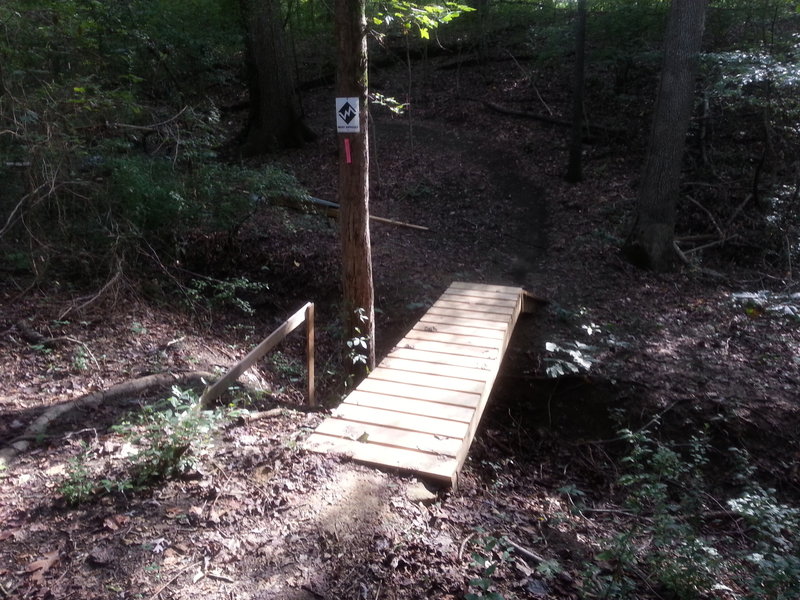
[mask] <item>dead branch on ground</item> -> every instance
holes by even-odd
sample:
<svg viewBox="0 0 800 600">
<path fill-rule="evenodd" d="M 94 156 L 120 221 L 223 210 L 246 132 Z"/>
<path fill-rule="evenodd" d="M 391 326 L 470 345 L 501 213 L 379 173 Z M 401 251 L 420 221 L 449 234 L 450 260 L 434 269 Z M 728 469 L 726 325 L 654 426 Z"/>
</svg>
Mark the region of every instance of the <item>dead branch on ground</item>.
<svg viewBox="0 0 800 600">
<path fill-rule="evenodd" d="M 77 409 L 95 408 L 105 402 L 130 395 L 146 393 L 151 390 L 170 385 L 186 385 L 204 383 L 215 378 L 214 374 L 203 371 L 193 371 L 178 374 L 170 373 L 160 373 L 122 382 L 107 389 L 85 395 L 73 400 L 54 405 L 48 409 L 28 426 L 25 432 L 16 438 L 18 440 L 0 451 L 0 469 L 7 466 L 19 452 L 23 452 L 29 448 L 32 440 L 42 437 L 53 422 L 72 410 Z"/>
</svg>

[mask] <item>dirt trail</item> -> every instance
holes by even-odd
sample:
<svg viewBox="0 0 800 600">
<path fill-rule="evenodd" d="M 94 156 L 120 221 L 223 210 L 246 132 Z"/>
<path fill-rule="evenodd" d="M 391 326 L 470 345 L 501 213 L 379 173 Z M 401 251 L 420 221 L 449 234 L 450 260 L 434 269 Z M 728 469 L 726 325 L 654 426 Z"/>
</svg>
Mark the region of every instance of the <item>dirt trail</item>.
<svg viewBox="0 0 800 600">
<path fill-rule="evenodd" d="M 505 150 L 489 136 L 484 136 L 436 122 L 413 120 L 410 125 L 406 122 L 381 120 L 375 123 L 373 131 L 376 147 L 382 151 L 388 146 L 403 148 L 411 155 L 423 148 L 425 159 L 417 163 L 423 169 L 428 160 L 457 165 L 466 180 L 477 184 L 466 191 L 470 197 L 455 199 L 476 210 L 478 218 L 471 222 L 476 238 L 474 247 L 489 249 L 483 257 L 487 265 L 492 265 L 495 270 L 476 265 L 487 279 L 525 286 L 535 285 L 538 262 L 547 250 L 547 203 L 543 187 L 526 176 L 517 156 Z M 458 191 L 439 188 L 437 197 L 441 198 Z"/>
</svg>

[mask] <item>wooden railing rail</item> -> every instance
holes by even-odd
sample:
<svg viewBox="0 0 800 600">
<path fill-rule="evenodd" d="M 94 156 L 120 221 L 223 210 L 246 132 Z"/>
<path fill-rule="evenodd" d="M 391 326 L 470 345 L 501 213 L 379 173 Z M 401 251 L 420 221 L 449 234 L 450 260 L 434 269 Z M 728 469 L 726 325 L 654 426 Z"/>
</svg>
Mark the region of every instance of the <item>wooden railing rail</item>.
<svg viewBox="0 0 800 600">
<path fill-rule="evenodd" d="M 306 322 L 307 380 L 307 387 L 309 402 L 312 406 L 316 405 L 314 376 L 314 303 L 308 302 L 282 324 L 249 353 L 203 393 L 200 404 L 204 408 L 208 406 L 239 378 L 243 372 L 249 368 L 264 356 L 293 331 L 303 323 Z"/>
</svg>

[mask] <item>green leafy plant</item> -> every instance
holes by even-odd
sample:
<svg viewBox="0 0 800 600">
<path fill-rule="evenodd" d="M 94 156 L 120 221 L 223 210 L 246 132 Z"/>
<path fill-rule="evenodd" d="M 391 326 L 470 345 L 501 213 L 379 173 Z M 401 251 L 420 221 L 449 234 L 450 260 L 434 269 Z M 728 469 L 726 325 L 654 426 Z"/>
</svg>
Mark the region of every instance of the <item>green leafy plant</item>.
<svg viewBox="0 0 800 600">
<path fill-rule="evenodd" d="M 512 547 L 504 537 L 499 538 L 486 533 L 483 529 L 478 528 L 474 543 L 475 547 L 471 554 L 473 567 L 478 571 L 478 575 L 470 579 L 469 585 L 472 590 L 464 596 L 465 600 L 505 600 L 503 595 L 493 590 L 495 572 L 501 567 L 511 561 Z"/>
<path fill-rule="evenodd" d="M 418 3 L 405 0 L 390 0 L 390 2 L 380 5 L 372 19 L 374 24 L 384 26 L 388 28 L 397 25 L 405 35 L 416 28 L 421 39 L 430 39 L 430 30 L 435 30 L 441 25 L 448 23 L 465 13 L 476 10 L 467 5 L 447 1 L 439 4 L 430 4 Z"/>
<path fill-rule="evenodd" d="M 693 438 L 686 453 L 681 454 L 674 448 L 656 441 L 647 429 L 635 432 L 624 428 L 619 435 L 628 445 L 629 451 L 621 461 L 625 469 L 618 480 L 626 494 L 627 509 L 638 517 L 621 532 L 610 538 L 596 558 L 614 566 L 609 572 L 590 567 L 584 572 L 584 582 L 593 597 L 626 599 L 636 588 L 635 579 L 643 577 L 656 581 L 675 597 L 684 600 L 695 599 L 712 587 L 722 566 L 721 556 L 712 542 L 701 534 L 694 517 L 703 510 L 702 494 L 705 488 L 703 469 L 707 463 L 708 442 L 702 436 Z"/>
<path fill-rule="evenodd" d="M 349 349 L 349 357 L 354 365 L 359 364 L 366 365 L 368 358 L 368 344 L 369 340 L 368 336 L 363 335 L 361 328 L 355 327 L 354 336 L 346 341 L 346 344 Z M 367 322 L 368 318 L 365 309 L 359 308 L 354 311 L 357 316 L 358 321 L 363 324 Z"/>
<path fill-rule="evenodd" d="M 66 477 L 58 486 L 59 491 L 70 506 L 76 506 L 87 501 L 94 496 L 95 488 L 95 484 L 93 480 L 93 476 L 87 464 L 89 458 L 90 450 L 88 446 L 85 442 L 81 442 L 81 451 L 77 456 L 69 460 L 66 472 Z"/>
<path fill-rule="evenodd" d="M 269 359 L 274 369 L 283 376 L 288 377 L 290 381 L 295 382 L 299 381 L 303 375 L 303 366 L 296 360 L 279 351 L 271 352 L 270 359 Z"/>
<path fill-rule="evenodd" d="M 49 268 L 72 282 L 95 284 L 101 278 L 122 283 L 145 270 L 175 268 L 195 248 L 197 239 L 219 231 L 233 235 L 264 197 L 298 193 L 296 180 L 276 169 L 255 170 L 217 162 L 215 151 L 230 134 L 216 105 L 209 99 L 208 88 L 225 82 L 237 68 L 242 40 L 236 0 L 132 0 L 128 2 L 9 0 L 0 4 L 0 85 L 4 91 L 0 99 L 0 213 L 6 215 L 0 225 L 0 256 L 18 275 L 45 278 Z"/>
<path fill-rule="evenodd" d="M 228 305 L 236 308 L 247 315 L 253 315 L 255 311 L 250 302 L 239 295 L 244 292 L 256 292 L 269 289 L 269 284 L 261 282 L 256 282 L 242 276 L 222 280 L 209 277 L 197 278 L 192 280 L 186 290 L 187 298 L 193 303 L 205 303 L 211 306 L 217 306 Z"/>
<path fill-rule="evenodd" d="M 86 350 L 83 346 L 77 346 L 72 354 L 72 366 L 74 370 L 79 371 L 85 371 L 88 367 L 88 354 Z"/>
<path fill-rule="evenodd" d="M 729 508 L 735 513 L 742 516 L 749 527 L 748 544 L 742 553 L 745 569 L 740 570 L 739 583 L 746 592 L 743 600 L 759 600 L 764 597 L 773 600 L 788 600 L 800 597 L 800 510 L 779 502 L 775 496 L 775 490 L 763 488 L 755 482 L 753 469 L 749 467 L 746 453 L 736 449 L 730 449 L 744 465 L 742 479 L 746 484 L 743 493 L 727 502 Z"/>
<path fill-rule="evenodd" d="M 137 448 L 137 453 L 131 457 L 133 476 L 133 482 L 137 485 L 146 485 L 162 479 L 177 476 L 197 463 L 209 450 L 214 432 L 225 421 L 225 415 L 218 411 L 204 411 L 199 409 L 199 398 L 194 392 L 173 388 L 172 396 L 159 405 L 143 407 L 139 414 L 112 428 L 123 435 Z"/>
</svg>

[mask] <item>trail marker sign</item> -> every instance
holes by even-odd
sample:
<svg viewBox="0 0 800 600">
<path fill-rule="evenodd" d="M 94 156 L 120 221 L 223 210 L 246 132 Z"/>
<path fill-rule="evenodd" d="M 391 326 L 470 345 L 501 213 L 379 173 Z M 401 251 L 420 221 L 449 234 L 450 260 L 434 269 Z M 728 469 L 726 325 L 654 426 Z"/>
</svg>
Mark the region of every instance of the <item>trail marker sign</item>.
<svg viewBox="0 0 800 600">
<path fill-rule="evenodd" d="M 360 106 L 358 97 L 336 97 L 336 111 L 337 133 L 360 133 L 359 118 Z"/>
</svg>

